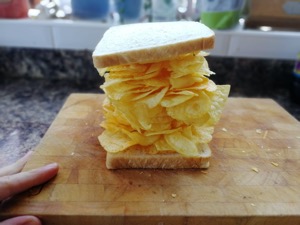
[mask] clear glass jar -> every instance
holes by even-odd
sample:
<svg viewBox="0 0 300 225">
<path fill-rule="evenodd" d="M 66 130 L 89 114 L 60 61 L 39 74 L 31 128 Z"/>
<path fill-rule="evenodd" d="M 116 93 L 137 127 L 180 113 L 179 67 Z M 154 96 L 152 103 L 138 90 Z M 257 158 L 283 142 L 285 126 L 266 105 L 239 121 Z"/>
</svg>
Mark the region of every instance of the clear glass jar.
<svg viewBox="0 0 300 225">
<path fill-rule="evenodd" d="M 175 21 L 177 18 L 178 1 L 176 0 L 152 0 L 152 21 L 156 22 L 157 21 Z"/>
</svg>

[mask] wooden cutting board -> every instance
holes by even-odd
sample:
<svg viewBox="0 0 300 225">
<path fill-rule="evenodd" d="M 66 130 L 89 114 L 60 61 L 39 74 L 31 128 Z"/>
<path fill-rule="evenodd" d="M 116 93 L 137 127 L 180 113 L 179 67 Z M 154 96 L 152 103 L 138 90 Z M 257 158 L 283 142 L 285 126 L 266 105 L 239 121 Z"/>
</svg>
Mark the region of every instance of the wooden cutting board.
<svg viewBox="0 0 300 225">
<path fill-rule="evenodd" d="M 215 130 L 214 138 L 210 145 L 213 151 L 210 168 L 206 170 L 106 170 L 105 165 L 105 152 L 99 145 L 97 137 L 102 131 L 99 125 L 102 119 L 101 105 L 105 95 L 98 94 L 72 94 L 67 100 L 53 123 L 36 149 L 34 156 L 27 165 L 27 170 L 53 162 L 59 162 L 60 170 L 56 178 L 44 185 L 32 189 L 9 201 L 1 210 L 0 217 L 5 218 L 22 214 L 38 215 L 46 225 L 85 224 L 123 224 L 127 225 L 142 224 L 175 225 L 250 224 L 300 224 L 300 123 L 271 99 L 229 98 L 220 121 Z"/>
</svg>

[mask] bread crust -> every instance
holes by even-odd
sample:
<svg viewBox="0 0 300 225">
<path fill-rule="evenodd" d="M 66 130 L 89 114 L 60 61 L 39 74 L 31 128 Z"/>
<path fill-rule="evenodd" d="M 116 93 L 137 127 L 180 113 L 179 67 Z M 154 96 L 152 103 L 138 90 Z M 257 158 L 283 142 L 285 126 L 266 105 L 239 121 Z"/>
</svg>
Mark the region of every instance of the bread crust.
<svg viewBox="0 0 300 225">
<path fill-rule="evenodd" d="M 173 152 L 158 154 L 149 154 L 142 152 L 136 151 L 132 152 L 128 151 L 124 151 L 116 153 L 107 152 L 106 159 L 106 167 L 109 169 L 174 169 L 201 168 L 205 169 L 209 167 L 209 161 L 211 157 L 211 151 L 210 147 L 206 144 L 199 146 L 199 153 L 197 156 L 187 157 L 182 155 L 178 153 Z"/>
<path fill-rule="evenodd" d="M 111 28 L 104 35 L 96 47 L 93 53 L 93 63 L 96 68 L 103 68 L 116 65 L 136 63 L 145 63 L 165 60 L 184 54 L 213 48 L 215 39 L 214 32 L 204 25 L 198 22 L 186 21 L 180 22 L 171 22 L 142 24 L 123 25 Z"/>
</svg>

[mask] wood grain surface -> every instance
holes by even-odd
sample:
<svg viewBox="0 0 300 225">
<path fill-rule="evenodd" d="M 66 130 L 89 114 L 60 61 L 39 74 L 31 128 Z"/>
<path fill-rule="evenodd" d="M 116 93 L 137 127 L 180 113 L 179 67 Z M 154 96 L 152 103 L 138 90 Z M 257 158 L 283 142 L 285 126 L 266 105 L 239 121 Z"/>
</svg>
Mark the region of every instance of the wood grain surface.
<svg viewBox="0 0 300 225">
<path fill-rule="evenodd" d="M 195 169 L 179 170 L 107 170 L 105 166 L 105 153 L 96 139 L 102 130 L 99 126 L 102 119 L 102 110 L 101 105 L 105 95 L 98 94 L 72 94 L 67 100 L 51 126 L 36 149 L 34 155 L 26 166 L 27 170 L 53 162 L 59 162 L 60 170 L 56 178 L 44 185 L 36 187 L 11 199 L 1 206 L 0 219 L 22 214 L 30 214 L 40 216 L 44 225 L 111 224 L 133 225 L 137 224 L 178 225 L 248 224 L 270 224 L 274 225 L 291 224 L 300 224 L 300 123 L 271 99 L 229 98 L 222 117 L 215 130 L 213 140 L 210 144 L 213 154 L 209 170 L 199 170 Z"/>
</svg>

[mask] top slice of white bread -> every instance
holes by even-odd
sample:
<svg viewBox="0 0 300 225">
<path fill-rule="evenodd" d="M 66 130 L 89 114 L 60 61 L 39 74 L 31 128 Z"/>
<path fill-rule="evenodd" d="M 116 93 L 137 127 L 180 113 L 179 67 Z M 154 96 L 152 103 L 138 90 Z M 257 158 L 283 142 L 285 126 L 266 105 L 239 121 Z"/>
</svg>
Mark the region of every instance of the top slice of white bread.
<svg viewBox="0 0 300 225">
<path fill-rule="evenodd" d="M 214 32 L 202 23 L 190 21 L 178 21 L 174 22 L 164 22 L 142 23 L 114 26 L 107 30 L 93 52 L 93 63 L 96 68 L 103 68 L 116 65 L 136 63 L 144 63 L 164 60 L 184 54 L 202 50 L 212 49 L 214 46 Z"/>
</svg>

